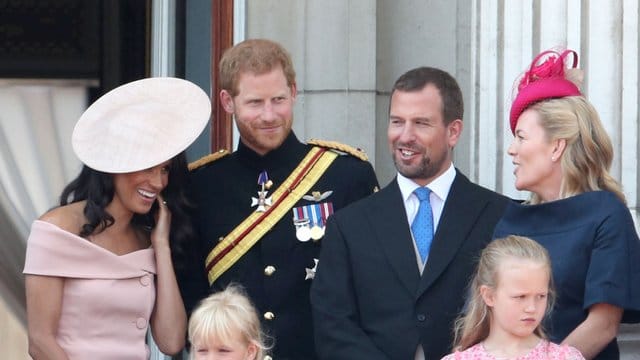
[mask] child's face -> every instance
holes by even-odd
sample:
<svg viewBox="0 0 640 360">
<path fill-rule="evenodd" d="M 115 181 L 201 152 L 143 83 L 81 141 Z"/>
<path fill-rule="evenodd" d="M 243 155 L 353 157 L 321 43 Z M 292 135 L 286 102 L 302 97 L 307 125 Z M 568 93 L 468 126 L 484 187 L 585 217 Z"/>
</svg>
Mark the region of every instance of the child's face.
<svg viewBox="0 0 640 360">
<path fill-rule="evenodd" d="M 500 332 L 510 337 L 523 338 L 530 337 L 543 318 L 547 307 L 549 280 L 549 271 L 544 264 L 526 260 L 510 258 L 504 260 L 499 268 L 496 289 L 485 286 L 481 286 L 481 294 L 487 306 L 492 307 L 491 332 Z"/>
<path fill-rule="evenodd" d="M 257 349 L 256 345 L 252 343 L 248 343 L 239 336 L 237 336 L 224 343 L 216 339 L 209 342 L 210 344 L 194 343 L 192 347 L 192 358 L 195 360 L 255 360 Z"/>
</svg>

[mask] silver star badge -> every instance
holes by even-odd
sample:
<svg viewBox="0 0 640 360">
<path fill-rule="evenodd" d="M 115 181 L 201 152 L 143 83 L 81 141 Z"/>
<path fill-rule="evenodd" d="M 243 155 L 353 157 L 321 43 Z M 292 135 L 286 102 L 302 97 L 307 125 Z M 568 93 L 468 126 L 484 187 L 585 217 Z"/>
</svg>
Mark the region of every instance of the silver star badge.
<svg viewBox="0 0 640 360">
<path fill-rule="evenodd" d="M 315 277 L 316 272 L 319 260 L 315 258 L 313 259 L 315 264 L 313 268 L 305 268 L 306 273 L 305 280 L 309 280 L 309 279 L 313 280 Z"/>
<path fill-rule="evenodd" d="M 267 208 L 268 207 L 272 205 L 272 199 L 271 197 L 267 197 L 267 191 L 258 191 L 258 198 L 252 197 L 252 200 L 251 207 L 258 205 L 256 211 L 259 212 L 265 212 Z"/>
</svg>

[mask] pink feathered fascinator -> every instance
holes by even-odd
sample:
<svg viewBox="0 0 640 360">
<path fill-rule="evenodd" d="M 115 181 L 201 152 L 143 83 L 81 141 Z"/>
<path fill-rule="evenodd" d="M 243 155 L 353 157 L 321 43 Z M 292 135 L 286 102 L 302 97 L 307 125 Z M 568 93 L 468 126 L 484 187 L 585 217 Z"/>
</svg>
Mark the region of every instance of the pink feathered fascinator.
<svg viewBox="0 0 640 360">
<path fill-rule="evenodd" d="M 577 86 L 572 82 L 565 78 L 565 63 L 569 55 L 573 55 L 573 61 L 570 68 L 574 68 L 577 66 L 578 56 L 576 52 L 572 50 L 565 50 L 561 53 L 553 50 L 548 50 L 539 54 L 532 62 L 528 71 L 523 75 L 518 86 L 518 93 L 512 104 L 510 114 L 510 124 L 512 133 L 515 133 L 516 124 L 519 117 L 528 107 L 540 101 L 548 99 L 582 95 Z"/>
</svg>

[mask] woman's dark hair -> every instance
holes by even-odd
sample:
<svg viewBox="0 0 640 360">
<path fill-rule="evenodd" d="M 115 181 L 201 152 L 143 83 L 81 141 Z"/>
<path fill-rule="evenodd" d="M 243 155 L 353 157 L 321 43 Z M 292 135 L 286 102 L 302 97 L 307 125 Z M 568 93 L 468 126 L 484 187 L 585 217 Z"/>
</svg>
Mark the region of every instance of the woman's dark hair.
<svg viewBox="0 0 640 360">
<path fill-rule="evenodd" d="M 83 224 L 79 236 L 86 238 L 92 234 L 100 233 L 113 224 L 115 219 L 106 211 L 106 206 L 112 201 L 114 194 L 113 174 L 106 173 L 95 170 L 84 165 L 79 175 L 64 188 L 60 197 L 60 206 L 86 200 L 84 214 L 87 219 L 87 223 Z M 171 213 L 170 244 L 174 260 L 184 256 L 185 243 L 189 241 L 195 235 L 187 212 L 191 206 L 187 199 L 185 192 L 187 187 L 188 175 L 187 161 L 184 151 L 172 158 L 169 168 L 169 174 L 168 185 L 162 192 L 164 198 Z M 136 228 L 149 233 L 155 224 L 155 214 L 159 211 L 155 203 L 148 214 L 134 214 L 131 222 Z"/>
<path fill-rule="evenodd" d="M 88 221 L 82 227 L 79 235 L 85 238 L 94 233 L 98 233 L 114 223 L 114 219 L 105 209 L 108 204 L 113 200 L 114 190 L 113 178 L 111 174 L 98 171 L 83 165 L 82 169 L 79 175 L 64 188 L 60 197 L 60 206 L 62 206 L 80 201 L 86 200 L 86 204 L 84 210 L 84 214 Z"/>
</svg>

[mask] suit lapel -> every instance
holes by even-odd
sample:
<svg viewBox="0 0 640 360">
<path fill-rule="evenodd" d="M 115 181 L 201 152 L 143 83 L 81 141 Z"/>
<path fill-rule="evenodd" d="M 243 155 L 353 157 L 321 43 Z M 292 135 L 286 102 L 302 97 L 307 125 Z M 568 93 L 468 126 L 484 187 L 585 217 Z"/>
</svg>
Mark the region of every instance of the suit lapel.
<svg viewBox="0 0 640 360">
<path fill-rule="evenodd" d="M 412 239 L 409 228 L 401 192 L 395 178 L 389 185 L 380 191 L 377 195 L 381 197 L 380 201 L 371 202 L 375 205 L 366 210 L 374 236 L 387 257 L 391 265 L 404 285 L 411 294 L 414 294 L 418 286 L 420 280 L 420 276 L 417 264 L 415 258 L 415 252 L 412 243 Z"/>
<path fill-rule="evenodd" d="M 471 182 L 458 171 L 449 192 L 433 241 L 428 260 L 423 273 L 418 291 L 416 295 L 420 297 L 442 273 L 455 256 L 459 249 L 466 239 L 476 220 L 486 205 L 486 201 L 476 198 Z"/>
</svg>

